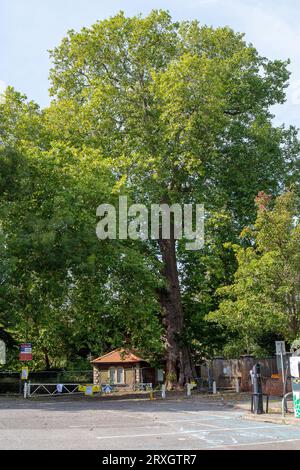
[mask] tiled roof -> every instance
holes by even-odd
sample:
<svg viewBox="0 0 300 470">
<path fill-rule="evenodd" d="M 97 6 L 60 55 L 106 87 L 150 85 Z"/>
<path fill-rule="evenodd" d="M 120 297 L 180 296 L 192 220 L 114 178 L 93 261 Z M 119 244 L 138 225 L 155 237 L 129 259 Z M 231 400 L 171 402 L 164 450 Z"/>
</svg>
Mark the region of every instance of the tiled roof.
<svg viewBox="0 0 300 470">
<path fill-rule="evenodd" d="M 144 360 L 132 352 L 126 350 L 122 348 L 121 348 L 110 352 L 90 362 L 93 363 L 97 363 L 97 364 L 101 363 L 105 364 L 106 363 L 134 363 L 143 362 Z"/>
</svg>

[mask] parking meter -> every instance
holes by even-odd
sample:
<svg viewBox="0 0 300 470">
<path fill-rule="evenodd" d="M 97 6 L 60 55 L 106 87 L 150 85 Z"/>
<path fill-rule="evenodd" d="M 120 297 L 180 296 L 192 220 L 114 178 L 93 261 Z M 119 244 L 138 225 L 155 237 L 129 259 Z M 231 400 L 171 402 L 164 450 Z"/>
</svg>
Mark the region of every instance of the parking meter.
<svg viewBox="0 0 300 470">
<path fill-rule="evenodd" d="M 253 407 L 252 409 L 254 414 L 262 414 L 264 413 L 263 408 L 263 394 L 262 390 L 261 371 L 261 365 L 258 363 L 253 366 L 251 373 L 251 377 L 253 392 L 252 397 L 253 403 Z"/>
</svg>

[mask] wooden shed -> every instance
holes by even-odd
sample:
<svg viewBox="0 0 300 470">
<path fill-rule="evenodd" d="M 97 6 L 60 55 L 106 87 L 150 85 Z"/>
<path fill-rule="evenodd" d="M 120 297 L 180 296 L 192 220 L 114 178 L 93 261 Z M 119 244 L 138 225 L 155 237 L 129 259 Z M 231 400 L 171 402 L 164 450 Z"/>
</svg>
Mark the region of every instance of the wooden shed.
<svg viewBox="0 0 300 470">
<path fill-rule="evenodd" d="M 152 383 L 154 385 L 163 381 L 163 375 L 162 371 L 157 370 L 134 352 L 119 348 L 91 361 L 93 368 L 93 380 L 95 385 L 111 384 L 132 389 L 134 389 L 137 384 Z"/>
</svg>

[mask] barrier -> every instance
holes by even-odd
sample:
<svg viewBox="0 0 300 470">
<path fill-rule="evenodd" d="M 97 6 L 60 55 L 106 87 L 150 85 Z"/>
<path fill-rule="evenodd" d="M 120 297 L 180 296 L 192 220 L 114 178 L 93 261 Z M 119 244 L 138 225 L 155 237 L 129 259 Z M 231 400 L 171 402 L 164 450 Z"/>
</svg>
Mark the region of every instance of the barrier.
<svg viewBox="0 0 300 470">
<path fill-rule="evenodd" d="M 55 384 L 51 384 L 24 382 L 24 398 L 28 398 L 46 396 L 78 395 L 81 394 L 92 396 L 95 394 L 110 393 L 115 392 L 119 389 L 116 385 L 106 384 L 97 385 L 89 384 Z M 135 384 L 135 390 L 144 391 L 150 391 L 153 395 L 153 387 L 152 383 L 143 383 L 139 384 Z"/>
<path fill-rule="evenodd" d="M 153 388 L 153 384 L 151 383 L 138 383 L 134 384 L 134 390 L 137 391 L 151 391 Z"/>
<path fill-rule="evenodd" d="M 31 398 L 35 396 L 52 396 L 71 395 L 83 393 L 85 392 L 78 389 L 82 386 L 78 384 L 36 384 L 28 382 L 24 384 L 24 398 Z"/>
</svg>

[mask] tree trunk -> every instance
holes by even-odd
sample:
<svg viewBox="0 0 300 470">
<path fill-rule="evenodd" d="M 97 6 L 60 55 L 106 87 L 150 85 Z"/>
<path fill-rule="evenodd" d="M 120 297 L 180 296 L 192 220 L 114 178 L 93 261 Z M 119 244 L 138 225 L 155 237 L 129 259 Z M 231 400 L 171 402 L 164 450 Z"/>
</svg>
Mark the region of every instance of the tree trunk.
<svg viewBox="0 0 300 470">
<path fill-rule="evenodd" d="M 50 370 L 51 367 L 50 360 L 47 350 L 43 349 L 44 356 L 45 362 L 46 370 Z"/>
<path fill-rule="evenodd" d="M 159 243 L 163 264 L 163 272 L 166 282 L 166 287 L 159 291 L 160 304 L 162 309 L 163 321 L 166 333 L 165 339 L 166 345 L 166 384 L 168 390 L 182 388 L 184 384 L 190 381 L 194 375 L 193 373 L 194 369 L 192 364 L 190 350 L 183 340 L 184 320 L 176 256 L 176 249 L 173 231 L 171 229 L 171 236 L 169 240 L 160 239 Z"/>
</svg>

